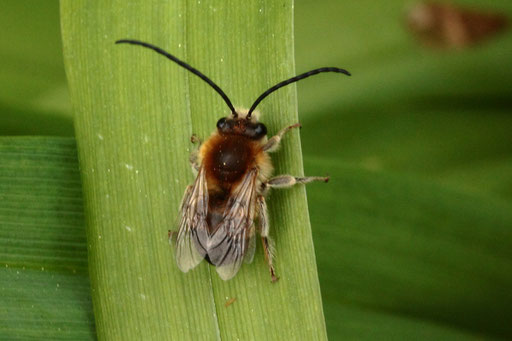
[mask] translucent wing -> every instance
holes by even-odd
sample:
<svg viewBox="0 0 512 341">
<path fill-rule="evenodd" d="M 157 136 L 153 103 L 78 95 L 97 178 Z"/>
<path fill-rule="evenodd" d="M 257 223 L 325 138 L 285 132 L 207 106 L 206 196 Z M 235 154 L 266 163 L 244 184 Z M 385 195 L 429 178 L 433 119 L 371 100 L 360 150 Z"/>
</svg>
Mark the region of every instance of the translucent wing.
<svg viewBox="0 0 512 341">
<path fill-rule="evenodd" d="M 249 235 L 249 239 L 246 253 L 244 258 L 244 262 L 247 263 L 252 263 L 254 257 L 256 246 L 255 230 L 254 225 L 253 225 L 250 230 Z"/>
<path fill-rule="evenodd" d="M 207 214 L 208 206 L 208 194 L 204 168 L 201 167 L 193 185 L 188 187 L 185 193 L 180 210 L 180 219 L 176 241 L 176 248 L 175 252 L 177 264 L 181 271 L 186 272 L 198 265 L 204 257 L 206 253 L 206 247 L 208 239 Z"/>
<path fill-rule="evenodd" d="M 216 231 L 211 235 L 207 245 L 208 255 L 211 261 L 216 267 L 218 273 L 222 279 L 227 280 L 233 277 L 238 271 L 245 257 L 250 261 L 254 252 L 254 244 L 250 242 L 254 235 L 253 221 L 254 215 L 254 206 L 256 191 L 256 182 L 258 174 L 257 169 L 251 169 L 245 176 L 229 198 L 223 215 L 224 217 Z"/>
</svg>

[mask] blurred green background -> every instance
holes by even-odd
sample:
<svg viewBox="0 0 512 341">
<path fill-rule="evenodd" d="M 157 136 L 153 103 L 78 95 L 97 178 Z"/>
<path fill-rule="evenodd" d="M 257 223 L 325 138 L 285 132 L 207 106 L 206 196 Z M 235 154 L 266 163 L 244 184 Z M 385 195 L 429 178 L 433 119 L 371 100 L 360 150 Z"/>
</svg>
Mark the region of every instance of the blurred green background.
<svg viewBox="0 0 512 341">
<path fill-rule="evenodd" d="M 411 1 L 313 1 L 297 0 L 295 4 L 296 73 L 322 66 L 345 67 L 353 73 L 351 78 L 321 76 L 298 84 L 302 145 L 307 174 L 329 174 L 332 180 L 328 186 L 308 186 L 308 196 L 328 332 L 331 339 L 512 339 L 512 33 L 508 31 L 475 47 L 459 51 L 434 50 L 422 47 L 406 28 L 404 14 Z M 73 136 L 72 113 L 66 83 L 60 38 L 58 1 L 3 0 L 0 16 L 0 136 Z M 46 249 L 40 261 L 53 264 L 52 280 L 61 273 L 57 264 L 70 255 L 55 256 L 59 243 L 40 244 L 21 241 L 39 227 L 51 231 L 69 212 L 56 212 L 54 218 L 17 223 L 17 217 L 34 206 L 12 205 L 9 201 L 17 195 L 10 183 L 44 175 L 42 162 L 64 162 L 62 177 L 69 176 L 79 192 L 76 159 L 46 152 L 49 157 L 40 162 L 27 151 L 36 153 L 37 149 L 20 146 L 27 141 L 3 137 L 0 146 L 0 265 L 23 267 L 24 253 Z M 49 332 L 69 328 L 63 315 L 41 303 L 35 289 L 4 270 L 0 297 L 0 339 L 10 339 L 29 326 Z M 72 291 L 66 297 L 71 302 L 81 301 L 71 315 L 76 328 L 85 331 L 76 338 L 92 338 L 94 334 L 87 280 L 84 231 L 67 247 L 76 259 L 69 261 L 83 276 L 76 296 Z M 80 199 L 51 198 L 50 207 L 63 207 L 77 215 L 69 224 L 83 230 Z M 512 2 L 504 1 L 465 0 L 457 3 L 497 11 L 512 17 Z M 56 149 L 74 152 L 72 140 L 48 143 Z M 34 302 L 42 308 L 36 313 L 26 311 Z M 36 268 L 39 261 L 32 259 L 31 267 Z M 21 296 L 25 305 L 16 303 Z"/>
</svg>

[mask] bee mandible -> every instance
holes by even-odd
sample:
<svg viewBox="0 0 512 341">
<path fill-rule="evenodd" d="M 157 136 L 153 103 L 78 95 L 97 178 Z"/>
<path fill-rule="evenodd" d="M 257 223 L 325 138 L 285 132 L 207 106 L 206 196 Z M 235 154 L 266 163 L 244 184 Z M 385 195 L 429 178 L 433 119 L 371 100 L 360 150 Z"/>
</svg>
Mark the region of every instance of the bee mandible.
<svg viewBox="0 0 512 341">
<path fill-rule="evenodd" d="M 261 237 L 265 258 L 273 283 L 278 279 L 273 264 L 274 244 L 269 235 L 269 222 L 265 197 L 270 188 L 284 188 L 316 181 L 328 182 L 329 177 L 298 177 L 290 175 L 272 176 L 273 169 L 269 153 L 276 151 L 284 135 L 293 128 L 301 127 L 297 122 L 282 129 L 274 136 L 267 138 L 267 127 L 259 121 L 259 114 L 255 109 L 264 98 L 280 88 L 313 75 L 326 72 L 333 72 L 350 75 L 348 71 L 334 67 L 318 68 L 283 81 L 273 86 L 261 94 L 249 109 L 235 109 L 227 95 L 209 78 L 193 67 L 160 48 L 142 41 L 123 39 L 116 42 L 138 45 L 156 51 L 199 77 L 211 86 L 225 101 L 231 112 L 228 116 L 218 120 L 216 129 L 206 141 L 202 142 L 196 137 L 192 136 L 192 142 L 199 142 L 199 147 L 191 154 L 190 161 L 193 170 L 197 175 L 194 183 L 186 188 L 179 212 L 178 231 L 169 233 L 170 244 L 175 238 L 175 256 L 178 268 L 183 272 L 187 272 L 195 267 L 204 259 L 216 267 L 216 271 L 223 280 L 231 279 L 238 271 L 243 261 L 251 263 L 256 245 L 256 231 Z"/>
</svg>

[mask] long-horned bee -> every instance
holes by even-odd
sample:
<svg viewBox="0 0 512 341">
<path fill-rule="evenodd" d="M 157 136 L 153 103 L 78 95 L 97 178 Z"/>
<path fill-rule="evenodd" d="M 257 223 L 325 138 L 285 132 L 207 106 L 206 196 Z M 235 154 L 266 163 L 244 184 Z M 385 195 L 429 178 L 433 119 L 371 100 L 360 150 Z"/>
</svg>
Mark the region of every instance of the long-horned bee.
<svg viewBox="0 0 512 341">
<path fill-rule="evenodd" d="M 326 67 L 312 70 L 281 82 L 273 86 L 260 95 L 249 109 L 235 109 L 227 95 L 211 80 L 198 70 L 158 47 L 148 43 L 134 40 L 120 40 L 115 43 L 125 43 L 138 45 L 151 49 L 173 61 L 202 79 L 212 87 L 224 100 L 231 111 L 230 115 L 219 119 L 212 135 L 204 143 L 193 135 L 192 142 L 199 142 L 199 148 L 191 154 L 190 162 L 193 170 L 197 175 L 194 183 L 186 188 L 180 208 L 178 231 L 169 233 L 170 244 L 175 238 L 175 256 L 178 267 L 182 272 L 187 272 L 196 266 L 204 259 L 214 266 L 222 279 L 227 280 L 233 277 L 238 271 L 243 261 L 251 263 L 255 249 L 256 230 L 261 237 L 265 257 L 273 283 L 278 279 L 274 270 L 273 261 L 274 246 L 269 236 L 269 224 L 265 197 L 270 188 L 284 188 L 316 181 L 328 182 L 328 177 L 298 177 L 287 175 L 271 177 L 273 169 L 269 154 L 277 149 L 284 134 L 294 128 L 301 127 L 298 123 L 285 127 L 272 137 L 267 139 L 267 127 L 258 120 L 257 105 L 267 96 L 282 87 L 310 76 L 325 72 L 333 72 L 351 75 L 347 70 L 333 67 Z"/>
</svg>

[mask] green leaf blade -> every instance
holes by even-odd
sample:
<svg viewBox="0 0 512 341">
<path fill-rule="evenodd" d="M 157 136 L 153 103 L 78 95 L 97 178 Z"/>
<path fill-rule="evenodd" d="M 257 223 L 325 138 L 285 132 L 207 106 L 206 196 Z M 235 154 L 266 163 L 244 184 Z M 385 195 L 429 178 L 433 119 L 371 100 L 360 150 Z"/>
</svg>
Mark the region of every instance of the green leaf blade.
<svg viewBox="0 0 512 341">
<path fill-rule="evenodd" d="M 78 170 L 75 141 L 70 138 L 18 138 L 2 137 L 0 141 L 0 327 L 0 339 L 39 338 L 73 340 L 90 340 L 95 338 L 94 321 L 87 267 L 87 254 L 83 218 L 82 194 Z"/>
<path fill-rule="evenodd" d="M 344 305 L 329 304 L 329 316 L 336 316 L 332 310 L 335 306 L 339 314 L 344 314 L 348 308 L 359 311 L 350 323 L 359 322 L 366 310 L 370 319 L 380 320 L 382 312 L 405 317 L 394 321 L 398 325 L 402 323 L 407 331 L 407 318 L 413 318 L 431 323 L 435 333 L 435 325 L 444 325 L 469 336 L 486 335 L 491 338 L 508 338 L 512 331 L 508 322 L 511 311 L 512 296 L 509 288 L 512 282 L 512 230 L 512 207 L 509 202 L 477 196 L 457 191 L 411 176 L 381 172 L 372 172 L 351 166 L 337 165 L 319 157 L 306 165 L 312 171 L 327 167 L 334 173 L 328 189 L 311 188 L 308 197 L 318 205 L 312 213 L 324 302 L 343 302 Z M 348 331 L 328 324 L 329 330 L 336 329 L 343 335 Z M 415 339 L 422 336 L 419 329 Z M 375 325 L 375 330 L 385 327 Z"/>
<path fill-rule="evenodd" d="M 107 8 L 101 3 L 63 1 L 61 6 L 66 65 L 73 104 L 77 113 L 76 126 L 88 224 L 89 262 L 99 338 L 207 339 L 258 338 L 325 340 L 326 335 L 304 187 L 277 193 L 270 200 L 273 229 L 271 235 L 276 237 L 278 250 L 277 267 L 282 280 L 272 285 L 261 251 L 257 252 L 254 264 L 244 265 L 239 274 L 229 282 L 223 282 L 209 265 L 202 264 L 186 275 L 178 271 L 167 238 L 167 230 L 174 228 L 178 205 L 186 185 L 193 181 L 187 157 L 193 146 L 188 142 L 192 131 L 204 139 L 210 134 L 219 118 L 228 114 L 225 105 L 215 92 L 197 78 L 163 57 L 139 46 L 113 45 L 114 40 L 126 38 L 140 39 L 160 46 L 207 74 L 229 94 L 234 102 L 248 107 L 259 94 L 277 82 L 294 75 L 291 2 L 252 1 L 247 3 L 228 2 L 217 5 L 185 2 L 159 2 L 155 13 L 155 4 L 121 5 Z M 261 105 L 263 120 L 273 134 L 286 125 L 297 122 L 295 88 L 285 88 Z M 277 172 L 302 175 L 298 131 L 290 133 L 274 160 Z M 237 298 L 231 306 L 225 308 L 226 298 Z"/>
</svg>

